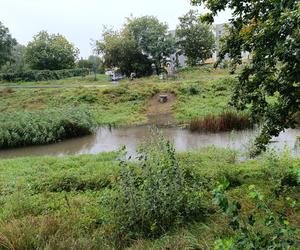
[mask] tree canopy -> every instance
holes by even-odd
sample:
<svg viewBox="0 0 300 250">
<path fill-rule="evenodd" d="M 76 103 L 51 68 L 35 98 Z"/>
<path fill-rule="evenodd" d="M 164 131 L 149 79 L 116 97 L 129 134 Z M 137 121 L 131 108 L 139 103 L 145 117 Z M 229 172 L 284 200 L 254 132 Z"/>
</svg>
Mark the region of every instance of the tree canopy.
<svg viewBox="0 0 300 250">
<path fill-rule="evenodd" d="M 194 66 L 203 63 L 204 61 L 212 56 L 213 49 L 215 44 L 214 37 L 209 25 L 201 23 L 198 12 L 191 9 L 187 14 L 179 18 L 180 23 L 176 30 L 176 36 L 178 39 L 178 45 L 180 50 L 179 54 L 180 53 L 184 54 L 187 58 L 187 65 Z"/>
<path fill-rule="evenodd" d="M 152 16 L 145 16 L 141 17 L 129 19 L 128 18 L 128 22 L 125 26 L 124 32 L 130 35 L 136 43 L 140 51 L 149 58 L 151 59 L 156 66 L 157 71 L 159 72 L 162 64 L 164 64 L 169 56 L 175 52 L 175 40 L 173 36 L 168 32 L 168 25 L 161 22 L 156 18 Z"/>
<path fill-rule="evenodd" d="M 103 34 L 103 39 L 96 42 L 96 48 L 100 54 L 103 54 L 104 63 L 106 67 L 112 68 L 116 67 L 119 68 L 122 73 L 128 76 L 133 72 L 140 76 L 143 76 L 151 74 L 151 62 L 139 49 L 135 41 L 129 35 L 122 32 L 117 32 L 110 30 L 105 30 Z"/>
<path fill-rule="evenodd" d="M 72 44 L 63 36 L 59 34 L 49 34 L 45 31 L 41 31 L 35 36 L 33 40 L 28 45 L 25 51 L 25 60 L 29 65 L 32 69 L 41 70 L 46 70 L 44 69 L 53 70 L 68 69 L 75 66 L 75 61 L 77 57 L 79 52 L 77 48 Z"/>
<path fill-rule="evenodd" d="M 6 63 L 8 61 L 12 59 L 11 57 L 12 55 L 14 46 L 17 44 L 16 40 L 13 38 L 9 32 L 9 29 L 6 27 L 0 22 L 0 67 Z"/>
<path fill-rule="evenodd" d="M 300 4 L 299 0 L 268 0 L 264 1 L 242 0 L 237 1 L 233 0 L 192 0 L 192 4 L 204 4 L 211 11 L 202 17 L 202 19 L 211 23 L 218 12 L 228 8 L 232 9 L 232 17 L 228 35 L 220 52 L 220 57 L 219 61 L 223 59 L 226 53 L 228 53 L 234 65 L 241 63 L 241 51 L 247 51 L 251 53 L 253 59 L 250 64 L 244 67 L 239 77 L 239 83 L 235 88 L 232 102 L 237 108 L 242 109 L 250 107 L 254 118 L 263 122 L 261 134 L 257 137 L 255 142 L 256 148 L 252 153 L 255 155 L 266 149 L 266 144 L 271 140 L 272 136 L 278 136 L 280 132 L 287 128 L 293 128 L 296 124 L 295 118 L 296 114 L 300 109 Z"/>
</svg>

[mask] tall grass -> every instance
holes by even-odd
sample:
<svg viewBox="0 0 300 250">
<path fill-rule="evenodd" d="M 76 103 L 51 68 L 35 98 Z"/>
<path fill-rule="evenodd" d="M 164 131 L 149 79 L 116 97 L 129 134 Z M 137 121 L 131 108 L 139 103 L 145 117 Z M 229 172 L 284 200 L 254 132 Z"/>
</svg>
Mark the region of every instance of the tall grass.
<svg viewBox="0 0 300 250">
<path fill-rule="evenodd" d="M 67 109 L 59 109 L 43 110 L 27 112 L 22 112 L 0 113 L 0 149 L 30 145 L 34 145 L 54 143 L 67 138 L 75 137 L 85 135 L 92 133 L 96 125 L 94 118 L 90 112 L 82 108 L 71 108 Z"/>
<path fill-rule="evenodd" d="M 231 182 L 226 191 L 230 204 L 238 200 L 242 207 L 241 217 L 245 223 L 251 214 L 258 212 L 255 201 L 249 198 L 249 185 L 255 184 L 263 196 L 270 200 L 269 207 L 275 215 L 279 213 L 286 216 L 292 227 L 300 229 L 299 197 L 300 187 L 300 159 L 291 158 L 288 154 L 278 155 L 262 155 L 260 158 L 242 162 L 232 160 L 234 152 L 213 147 L 194 152 L 175 153 L 170 145 L 154 142 L 162 147 L 154 151 L 152 146 L 143 149 L 141 157 L 135 161 L 126 161 L 119 166 L 118 152 L 103 153 L 96 155 L 86 155 L 62 157 L 30 157 L 7 160 L 0 160 L 0 249 L 80 249 L 99 249 L 103 250 L 118 249 L 149 250 L 158 249 L 214 249 L 215 240 L 234 237 L 238 234 L 230 228 L 229 219 L 216 204 L 212 204 L 213 191 L 225 178 Z M 267 233 L 277 229 L 264 226 L 264 217 L 260 217 L 253 228 L 252 233 Z M 298 243 L 294 249 L 299 249 L 299 230 L 289 237 Z"/>
<path fill-rule="evenodd" d="M 229 111 L 227 111 L 222 113 L 218 116 L 212 115 L 210 115 L 202 119 L 196 119 L 191 121 L 190 124 L 190 130 L 194 132 L 221 132 L 235 130 L 241 130 L 246 129 L 253 128 L 253 124 L 250 119 L 248 115 L 244 114 L 241 114 Z"/>
</svg>

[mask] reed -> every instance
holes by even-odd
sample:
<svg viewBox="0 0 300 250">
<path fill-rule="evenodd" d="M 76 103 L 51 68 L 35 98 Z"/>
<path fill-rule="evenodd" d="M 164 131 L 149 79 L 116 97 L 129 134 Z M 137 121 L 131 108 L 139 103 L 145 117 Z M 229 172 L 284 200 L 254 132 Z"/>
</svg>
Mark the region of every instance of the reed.
<svg viewBox="0 0 300 250">
<path fill-rule="evenodd" d="M 243 114 L 230 111 L 227 111 L 222 113 L 218 116 L 212 115 L 210 115 L 202 119 L 196 119 L 191 121 L 189 127 L 192 132 L 222 132 L 236 130 L 241 130 L 246 129 L 253 128 L 253 124 L 250 118 L 247 114 Z"/>
<path fill-rule="evenodd" d="M 42 110 L 27 112 L 12 112 L 0 113 L 0 149 L 30 145 L 37 145 L 53 143 L 69 138 L 85 135 L 92 133 L 96 125 L 95 119 L 90 112 L 82 108 L 70 108 L 68 109 L 58 109 Z"/>
</svg>

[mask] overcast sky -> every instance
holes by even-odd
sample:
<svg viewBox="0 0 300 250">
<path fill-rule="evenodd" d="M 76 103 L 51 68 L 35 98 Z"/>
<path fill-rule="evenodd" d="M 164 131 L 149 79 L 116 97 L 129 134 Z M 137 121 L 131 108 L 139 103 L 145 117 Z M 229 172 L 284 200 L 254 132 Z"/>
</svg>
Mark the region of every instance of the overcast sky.
<svg viewBox="0 0 300 250">
<path fill-rule="evenodd" d="M 58 33 L 62 34 L 77 47 L 80 49 L 80 56 L 85 57 L 91 54 L 91 39 L 99 39 L 104 25 L 113 27 L 118 30 L 125 22 L 125 17 L 133 16 L 152 15 L 156 16 L 162 21 L 168 23 L 170 29 L 174 29 L 178 23 L 178 17 L 186 13 L 191 7 L 189 0 L 0 0 L 0 20 L 5 26 L 9 28 L 12 35 L 17 39 L 19 43 L 26 45 L 38 31 L 45 30 L 51 33 Z M 222 23 L 227 21 L 230 16 L 229 11 L 219 14 L 216 19 L 216 23 Z M 203 8 L 197 7 L 200 12 L 204 12 Z"/>
</svg>

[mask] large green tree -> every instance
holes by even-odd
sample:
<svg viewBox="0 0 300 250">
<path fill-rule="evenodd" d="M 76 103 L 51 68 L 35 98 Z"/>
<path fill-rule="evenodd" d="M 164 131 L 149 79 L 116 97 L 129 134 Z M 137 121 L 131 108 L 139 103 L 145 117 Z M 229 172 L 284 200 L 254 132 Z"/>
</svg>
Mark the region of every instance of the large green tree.
<svg viewBox="0 0 300 250">
<path fill-rule="evenodd" d="M 193 66 L 204 63 L 204 61 L 212 56 L 213 49 L 215 44 L 214 36 L 210 28 L 210 26 L 201 22 L 199 16 L 198 11 L 191 10 L 186 14 L 179 18 L 180 23 L 176 30 L 176 36 L 178 40 L 178 45 L 180 50 L 179 54 L 180 53 L 184 54 L 187 58 L 187 65 Z"/>
<path fill-rule="evenodd" d="M 211 12 L 203 16 L 203 20 L 210 22 L 214 22 L 214 17 L 218 12 L 230 7 L 232 11 L 232 18 L 228 36 L 226 37 L 224 45 L 220 53 L 220 60 L 222 60 L 227 52 L 235 65 L 241 63 L 241 51 L 247 51 L 251 53 L 253 58 L 252 62 L 243 69 L 239 77 L 239 83 L 235 88 L 232 102 L 237 108 L 241 109 L 250 108 L 255 119 L 263 122 L 261 134 L 257 138 L 255 142 L 256 148 L 252 153 L 255 155 L 266 149 L 266 144 L 271 140 L 272 136 L 278 136 L 280 132 L 287 128 L 293 128 L 296 124 L 295 118 L 296 114 L 300 109 L 300 0 L 266 0 L 262 1 L 254 0 L 193 0 L 192 3 L 197 4 L 204 4 Z"/>
<path fill-rule="evenodd" d="M 14 46 L 17 44 L 15 39 L 13 38 L 9 32 L 9 29 L 6 27 L 0 22 L 0 67 L 6 63 L 6 62 L 11 60 L 13 58 L 11 58 Z"/>
<path fill-rule="evenodd" d="M 143 76 L 151 74 L 152 69 L 151 66 L 151 62 L 140 50 L 137 45 L 135 41 L 130 35 L 123 32 L 117 32 L 110 30 L 105 30 L 102 35 L 102 40 L 96 42 L 96 48 L 99 54 L 103 54 L 104 63 L 106 67 L 111 68 L 118 67 L 122 73 L 128 76 L 134 71 L 138 76 Z"/>
<path fill-rule="evenodd" d="M 163 65 L 170 55 L 175 52 L 175 40 L 173 36 L 168 32 L 168 28 L 167 24 L 162 23 L 156 18 L 152 16 L 145 16 L 141 17 L 128 19 L 124 32 L 126 32 L 132 36 L 138 47 L 141 52 L 145 55 L 152 60 L 155 65 L 158 73 L 160 71 L 162 63 Z"/>
<path fill-rule="evenodd" d="M 57 34 L 49 34 L 45 31 L 41 31 L 35 36 L 33 40 L 28 45 L 25 51 L 25 61 L 29 64 L 32 69 L 41 70 L 55 70 L 66 69 L 71 68 L 75 66 L 75 62 L 79 52 L 77 48 L 67 40 L 64 36 Z"/>
</svg>

